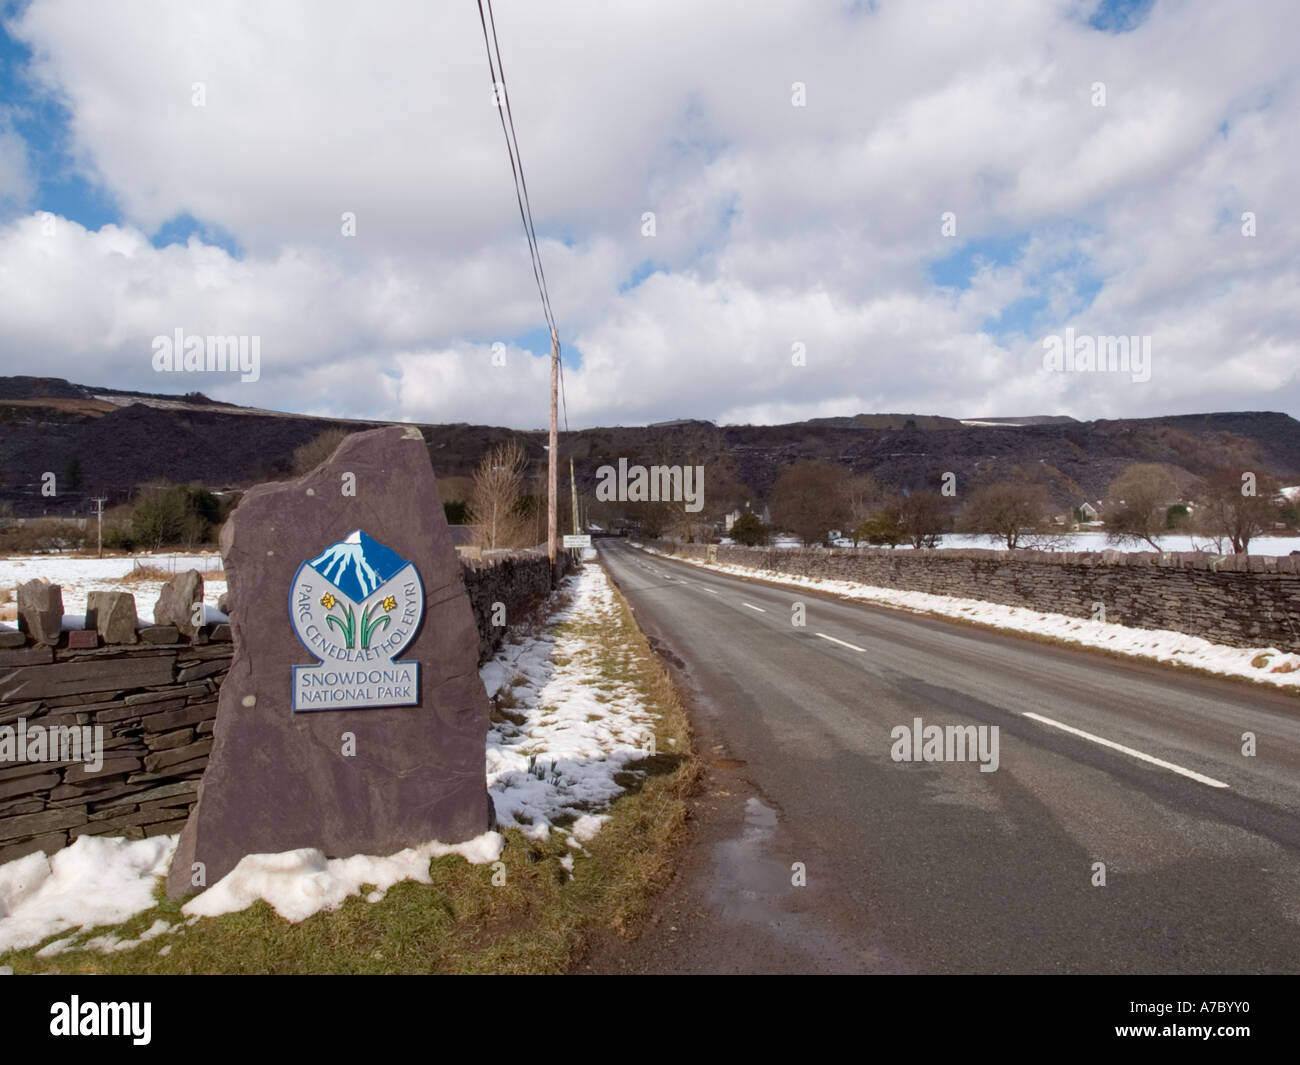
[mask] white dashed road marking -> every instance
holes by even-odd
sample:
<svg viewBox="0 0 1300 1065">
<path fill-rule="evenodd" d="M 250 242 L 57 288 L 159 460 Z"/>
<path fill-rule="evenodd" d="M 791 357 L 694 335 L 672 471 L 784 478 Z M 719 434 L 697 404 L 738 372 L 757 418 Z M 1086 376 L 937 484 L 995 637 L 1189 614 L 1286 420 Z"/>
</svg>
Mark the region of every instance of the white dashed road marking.
<svg viewBox="0 0 1300 1065">
<path fill-rule="evenodd" d="M 819 637 L 843 646 L 858 652 L 865 653 L 865 649 L 832 636 L 821 633 L 814 634 Z"/>
<path fill-rule="evenodd" d="M 1215 788 L 1229 788 L 1228 784 L 1147 754 L 1032 712 L 1024 712 L 1023 716 L 1125 754 L 1137 759 L 1166 769 Z"/>
</svg>

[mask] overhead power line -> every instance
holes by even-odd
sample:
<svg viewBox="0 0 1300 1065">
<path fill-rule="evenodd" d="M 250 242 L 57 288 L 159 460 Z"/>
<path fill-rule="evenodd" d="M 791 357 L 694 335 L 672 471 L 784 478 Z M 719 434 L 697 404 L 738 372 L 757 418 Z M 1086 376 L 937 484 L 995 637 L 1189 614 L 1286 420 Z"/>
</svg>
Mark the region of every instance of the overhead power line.
<svg viewBox="0 0 1300 1065">
<path fill-rule="evenodd" d="M 558 333 L 554 317 L 532 216 L 525 174 L 519 149 L 494 19 L 490 0 L 486 0 L 487 13 L 484 12 L 485 0 L 478 0 L 478 8 L 488 57 L 490 77 L 508 153 L 520 214 L 529 248 L 534 275 L 543 307 L 544 317 L 551 332 Z M 491 26 L 489 41 L 489 22 Z"/>
<path fill-rule="evenodd" d="M 486 17 L 484 10 L 485 0 L 477 0 L 493 92 L 493 100 L 498 110 L 511 168 L 520 214 L 529 248 L 534 275 L 551 339 L 550 416 L 548 455 L 548 556 L 554 566 L 558 552 L 557 517 L 557 468 L 558 444 L 557 392 L 562 392 L 563 369 L 560 354 L 559 335 L 552 308 L 531 210 L 531 205 L 508 92 L 491 3 L 487 0 Z M 568 431 L 566 397 L 564 420 Z"/>
</svg>

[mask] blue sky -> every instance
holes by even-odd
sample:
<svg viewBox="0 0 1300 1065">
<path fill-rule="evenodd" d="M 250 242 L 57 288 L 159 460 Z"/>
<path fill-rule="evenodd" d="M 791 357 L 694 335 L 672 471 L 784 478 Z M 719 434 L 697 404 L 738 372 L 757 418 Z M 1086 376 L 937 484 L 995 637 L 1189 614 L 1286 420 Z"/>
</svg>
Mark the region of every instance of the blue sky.
<svg viewBox="0 0 1300 1065">
<path fill-rule="evenodd" d="M 882 1 L 772 11 L 729 0 L 702 11 L 687 0 L 664 0 L 653 11 L 564 0 L 548 7 L 498 0 L 498 21 L 533 208 L 563 347 L 571 424 L 637 423 L 684 417 L 753 423 L 882 410 L 961 415 L 1065 413 L 1084 418 L 1264 407 L 1300 410 L 1296 307 L 1300 230 L 1289 205 L 1296 182 L 1297 65 L 1291 51 L 1300 16 L 1285 0 L 1259 0 L 1246 20 L 1207 0 Z M 9 373 L 47 373 L 118 388 L 204 392 L 236 403 L 353 417 L 541 424 L 549 348 L 472 12 L 399 0 L 386 20 L 340 0 L 277 0 L 275 19 L 249 0 L 29 3 L 0 3 L 0 272 L 13 289 L 0 314 Z M 260 336 L 265 363 L 256 381 L 159 379 L 149 361 L 151 338 L 175 331 Z M 1064 331 L 1152 336 L 1151 381 L 1045 373 L 1044 341 Z M 356 238 L 340 231 L 345 211 L 359 219 Z M 498 342 L 511 352 L 504 371 L 490 357 Z M 957 237 L 940 232 L 947 211 L 958 217 Z M 204 107 L 190 100 L 194 81 L 205 83 Z M 653 238 L 641 231 L 645 211 L 657 216 Z"/>
</svg>

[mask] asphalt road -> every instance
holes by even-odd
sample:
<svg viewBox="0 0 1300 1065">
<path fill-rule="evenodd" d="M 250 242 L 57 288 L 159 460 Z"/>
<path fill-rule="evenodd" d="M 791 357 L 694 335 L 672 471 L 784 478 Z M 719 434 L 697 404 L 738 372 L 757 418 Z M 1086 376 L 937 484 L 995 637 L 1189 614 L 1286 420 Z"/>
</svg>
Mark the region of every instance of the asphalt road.
<svg viewBox="0 0 1300 1065">
<path fill-rule="evenodd" d="M 698 744 L 711 763 L 681 871 L 637 941 L 596 947 L 580 968 L 589 971 L 740 972 L 1049 972 L 1212 973 L 1300 971 L 1300 699 L 1249 686 L 1054 646 L 717 574 L 600 540 L 600 559 L 626 596 L 643 628 L 693 692 Z M 998 768 L 982 773 L 979 761 L 896 761 L 894 728 L 922 725 L 998 727 Z M 1246 732 L 1255 734 L 1255 756 L 1242 754 Z M 805 625 L 793 624 L 795 603 L 803 603 Z"/>
</svg>

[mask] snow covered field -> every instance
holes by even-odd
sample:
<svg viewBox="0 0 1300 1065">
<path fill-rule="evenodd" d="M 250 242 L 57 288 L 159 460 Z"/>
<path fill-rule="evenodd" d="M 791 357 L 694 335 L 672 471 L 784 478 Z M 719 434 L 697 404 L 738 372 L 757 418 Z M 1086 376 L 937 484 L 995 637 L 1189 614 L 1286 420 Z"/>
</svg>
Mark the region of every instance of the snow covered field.
<svg viewBox="0 0 1300 1065">
<path fill-rule="evenodd" d="M 487 737 L 486 779 L 501 825 L 518 827 L 531 839 L 561 832 L 577 854 L 608 817 L 599 811 L 622 791 L 613 778 L 628 762 L 644 757 L 656 722 L 634 689 L 603 676 L 600 655 L 610 653 L 591 634 L 606 626 L 617 605 L 603 569 L 592 564 L 566 580 L 560 590 L 572 600 L 553 620 L 570 623 L 569 632 L 544 632 L 507 645 L 479 670 L 489 696 L 510 693 L 502 703 L 513 720 L 495 724 Z M 161 936 L 160 951 L 168 950 L 165 937 L 184 926 L 157 922 L 140 938 L 126 942 L 111 935 L 83 938 L 92 927 L 119 923 L 152 907 L 154 886 L 167 871 L 178 836 L 137 840 L 84 836 L 49 858 L 39 852 L 0 866 L 0 951 L 24 948 L 65 930 L 71 933 L 41 948 L 46 957 L 71 948 L 120 951 Z M 315 848 L 245 858 L 230 874 L 184 905 L 188 925 L 204 917 L 238 911 L 263 898 L 288 920 L 297 922 L 319 911 L 333 909 L 366 884 L 377 885 L 365 900 L 377 903 L 389 887 L 402 880 L 429 881 L 429 859 L 456 852 L 475 865 L 497 861 L 506 838 L 492 830 L 466 843 L 448 846 L 434 841 L 390 856 L 328 859 Z"/>
<path fill-rule="evenodd" d="M 62 587 L 65 615 L 84 616 L 87 594 L 90 590 L 122 590 L 134 593 L 137 613 L 144 624 L 152 624 L 154 606 L 165 580 L 123 581 L 135 568 L 148 566 L 174 575 L 194 568 L 204 575 L 204 604 L 215 609 L 218 597 L 227 589 L 221 555 L 215 552 L 194 554 L 163 553 L 113 557 L 100 559 L 60 555 L 14 556 L 0 558 L 0 608 L 8 604 L 9 612 L 0 612 L 0 621 L 14 617 L 11 590 L 21 583 L 42 577 Z"/>
<path fill-rule="evenodd" d="M 1176 663 L 1225 676 L 1235 676 L 1294 690 L 1300 690 L 1300 655 L 1282 652 L 1275 648 L 1238 648 L 1212 643 L 1202 638 L 1168 630 L 1145 629 L 970 599 L 886 588 L 848 581 L 804 577 L 776 571 L 722 564 L 710 565 L 699 559 L 677 558 L 683 562 L 716 571 L 832 593 L 846 598 L 922 613 L 972 621 L 1000 628 L 1038 634 L 1131 656 Z M 649 548 L 641 548 L 651 554 L 666 556 L 665 552 Z"/>
</svg>

